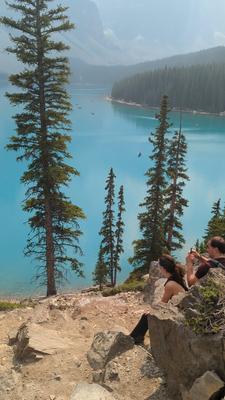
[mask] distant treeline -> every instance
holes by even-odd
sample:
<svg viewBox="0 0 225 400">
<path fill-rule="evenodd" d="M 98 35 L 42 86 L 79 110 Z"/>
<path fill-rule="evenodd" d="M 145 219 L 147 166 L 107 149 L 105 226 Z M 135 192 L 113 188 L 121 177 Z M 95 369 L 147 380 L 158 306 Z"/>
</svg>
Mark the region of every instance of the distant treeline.
<svg viewBox="0 0 225 400">
<path fill-rule="evenodd" d="M 71 59 L 72 82 L 82 84 L 98 84 L 111 85 L 117 81 L 127 78 L 136 74 L 165 68 L 182 67 L 186 67 L 194 65 L 203 65 L 215 63 L 218 64 L 225 63 L 225 46 L 218 46 L 213 48 L 203 50 L 196 52 L 186 54 L 182 54 L 164 58 L 131 65 L 90 65 L 78 59 L 72 58 Z"/>
<path fill-rule="evenodd" d="M 141 73 L 120 81 L 114 84 L 112 90 L 112 97 L 116 99 L 123 99 L 124 101 L 133 102 L 145 105 L 157 107 L 160 103 L 160 98 L 165 94 L 169 97 L 171 106 L 191 110 L 203 111 L 219 113 L 225 110 L 225 64 L 209 64 L 207 65 L 199 65 L 187 67 L 180 67 L 166 68 L 158 70 Z"/>
</svg>

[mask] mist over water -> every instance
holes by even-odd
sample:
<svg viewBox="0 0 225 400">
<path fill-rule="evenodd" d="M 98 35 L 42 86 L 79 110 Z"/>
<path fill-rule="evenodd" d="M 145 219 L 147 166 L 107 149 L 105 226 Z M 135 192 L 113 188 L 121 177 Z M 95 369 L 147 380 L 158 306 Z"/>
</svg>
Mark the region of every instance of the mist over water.
<svg viewBox="0 0 225 400">
<path fill-rule="evenodd" d="M 82 207 L 86 215 L 87 219 L 80 224 L 83 234 L 80 243 L 84 253 L 83 260 L 86 279 L 79 279 L 72 273 L 68 274 L 69 283 L 62 289 L 86 287 L 91 283 L 93 270 L 96 262 L 100 239 L 98 233 L 101 227 L 105 193 L 104 188 L 109 169 L 113 167 L 116 177 L 116 195 L 121 184 L 124 184 L 126 205 L 124 246 L 125 252 L 121 259 L 122 273 L 118 276 L 121 281 L 126 277 L 131 269 L 127 261 L 128 257 L 132 255 L 132 241 L 139 237 L 137 215 L 140 211 L 139 204 L 145 196 L 145 172 L 150 166 L 151 145 L 148 141 L 148 135 L 156 128 L 155 111 L 107 102 L 105 96 L 111 91 L 108 87 L 83 88 L 73 86 L 70 90 L 74 107 L 71 117 L 73 125 L 70 149 L 73 158 L 70 162 L 79 170 L 80 176 L 73 179 L 67 192 L 74 203 Z M 16 152 L 7 152 L 4 148 L 14 128 L 14 123 L 10 116 L 17 111 L 10 106 L 2 91 L 0 95 L 1 118 L 0 123 L 0 183 L 1 187 L 0 208 L 1 227 L 0 238 L 1 247 L 0 286 L 0 294 L 37 294 L 46 291 L 30 283 L 36 265 L 31 259 L 23 257 L 23 250 L 29 228 L 25 223 L 28 217 L 21 209 L 21 203 L 24 198 L 25 188 L 19 181 L 21 175 L 26 166 L 16 162 Z M 222 172 L 225 168 L 224 148 L 225 144 L 225 119 L 221 117 L 195 115 L 183 113 L 183 128 L 188 144 L 187 166 L 190 179 L 185 189 L 185 195 L 189 202 L 189 206 L 185 211 L 183 220 L 186 243 L 184 248 L 177 256 L 183 261 L 186 252 L 203 233 L 210 215 L 212 203 L 220 198 L 225 202 L 224 179 Z M 169 117 L 174 124 L 170 134 L 179 127 L 179 113 L 171 112 Z"/>
</svg>

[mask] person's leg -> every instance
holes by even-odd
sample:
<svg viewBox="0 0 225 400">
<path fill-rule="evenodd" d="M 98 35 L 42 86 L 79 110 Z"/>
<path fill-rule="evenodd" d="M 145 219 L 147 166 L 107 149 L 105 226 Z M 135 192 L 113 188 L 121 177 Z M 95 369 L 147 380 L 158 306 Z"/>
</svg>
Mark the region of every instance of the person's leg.
<svg viewBox="0 0 225 400">
<path fill-rule="evenodd" d="M 148 314 L 143 314 L 140 319 L 138 323 L 130 334 L 131 338 L 132 336 L 136 344 L 140 344 L 144 342 L 144 337 L 148 329 Z"/>
</svg>

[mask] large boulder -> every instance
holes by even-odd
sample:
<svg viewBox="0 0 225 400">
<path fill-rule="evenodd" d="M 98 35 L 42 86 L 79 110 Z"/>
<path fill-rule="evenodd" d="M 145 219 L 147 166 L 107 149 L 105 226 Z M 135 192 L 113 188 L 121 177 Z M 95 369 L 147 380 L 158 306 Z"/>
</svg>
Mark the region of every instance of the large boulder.
<svg viewBox="0 0 225 400">
<path fill-rule="evenodd" d="M 100 332 L 95 335 L 91 348 L 87 354 L 87 358 L 89 363 L 91 367 L 95 370 L 101 369 L 105 367 L 107 363 L 118 355 L 134 347 L 134 341 L 130 336 L 126 335 L 121 332 L 106 331 L 104 332 Z"/>
<path fill-rule="evenodd" d="M 40 325 L 33 323 L 23 323 L 20 327 L 14 340 L 10 342 L 14 344 L 14 350 L 16 359 L 23 360 L 30 359 L 38 359 L 45 355 L 51 355 L 63 350 L 71 346 L 73 344 L 66 338 L 62 338 L 56 331 L 44 328 Z"/>
<path fill-rule="evenodd" d="M 209 400 L 213 394 L 218 393 L 223 386 L 224 386 L 224 382 L 212 371 L 207 371 L 199 378 L 195 381 L 192 387 L 189 392 L 183 393 L 183 400 Z"/>
<path fill-rule="evenodd" d="M 70 399 L 71 400 L 115 400 L 115 398 L 106 389 L 99 385 L 94 383 L 92 384 L 84 383 L 81 383 L 77 384 L 73 393 Z"/>
<path fill-rule="evenodd" d="M 184 297 L 175 302 L 177 306 L 170 304 L 155 307 L 149 318 L 149 330 L 152 352 L 158 365 L 165 373 L 168 386 L 168 391 L 173 399 L 181 399 L 184 392 L 189 392 L 196 379 L 202 376 L 206 371 L 214 371 L 222 381 L 225 381 L 225 354 L 224 350 L 225 340 L 225 335 L 223 329 L 218 330 L 217 334 L 213 327 L 211 332 L 207 330 L 207 334 L 201 331 L 201 329 L 208 329 L 207 325 L 201 315 L 203 303 L 202 290 L 200 286 L 196 286 Z M 210 279 L 225 287 L 225 278 L 222 274 L 218 278 L 219 271 L 212 271 L 208 276 L 208 281 Z M 201 322 L 199 330 L 194 331 L 189 322 L 190 321 Z M 204 280 L 205 287 L 207 287 L 207 280 Z M 211 294 L 210 290 L 206 295 Z"/>
</svg>

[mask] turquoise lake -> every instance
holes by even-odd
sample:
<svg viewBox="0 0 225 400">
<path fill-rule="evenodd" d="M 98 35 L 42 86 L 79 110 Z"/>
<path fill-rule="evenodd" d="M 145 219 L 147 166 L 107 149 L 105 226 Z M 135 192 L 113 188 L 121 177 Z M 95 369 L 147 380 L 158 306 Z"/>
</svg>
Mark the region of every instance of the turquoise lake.
<svg viewBox="0 0 225 400">
<path fill-rule="evenodd" d="M 85 279 L 79 279 L 72 273 L 68 275 L 70 282 L 64 289 L 85 287 L 91 283 L 93 270 L 95 265 L 100 241 L 99 234 L 104 209 L 105 183 L 109 170 L 112 166 L 116 176 L 116 193 L 120 185 L 124 184 L 126 205 L 124 245 L 125 252 L 121 259 L 122 271 L 118 280 L 123 280 L 128 274 L 131 268 L 127 261 L 128 257 L 132 255 L 132 241 L 139 237 L 137 215 L 140 210 L 139 205 L 145 195 L 145 172 L 150 164 L 151 145 L 148 141 L 149 134 L 157 125 L 155 118 L 155 111 L 111 103 L 105 100 L 110 90 L 104 87 L 88 88 L 70 87 L 74 108 L 71 117 L 73 123 L 72 140 L 70 151 L 73 156 L 71 163 L 80 171 L 80 176 L 73 180 L 69 189 L 69 195 L 74 203 L 82 207 L 87 218 L 81 225 L 83 233 L 80 243 L 84 253 L 82 260 L 84 264 Z M 1 188 L 0 207 L 1 232 L 0 237 L 1 248 L 0 267 L 0 295 L 21 295 L 46 293 L 46 292 L 31 281 L 36 265 L 31 259 L 23 257 L 23 250 L 29 228 L 26 224 L 27 216 L 21 209 L 21 203 L 24 198 L 25 189 L 19 180 L 26 165 L 16 162 L 16 152 L 7 152 L 4 148 L 15 127 L 14 122 L 11 117 L 16 111 L 4 96 L 5 89 L 0 89 L 0 184 Z M 183 221 L 186 243 L 183 250 L 177 256 L 182 262 L 188 250 L 203 234 L 210 216 L 212 203 L 220 198 L 223 206 L 225 199 L 225 118 L 221 117 L 183 113 L 183 128 L 188 144 L 187 164 L 190 180 L 185 189 L 185 195 L 189 202 L 189 206 L 185 211 Z M 172 131 L 179 128 L 179 114 L 171 111 L 170 119 L 173 124 Z M 141 157 L 137 156 L 141 151 Z"/>
</svg>

